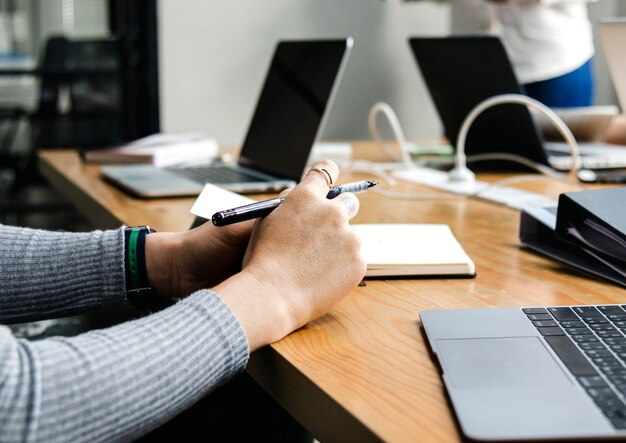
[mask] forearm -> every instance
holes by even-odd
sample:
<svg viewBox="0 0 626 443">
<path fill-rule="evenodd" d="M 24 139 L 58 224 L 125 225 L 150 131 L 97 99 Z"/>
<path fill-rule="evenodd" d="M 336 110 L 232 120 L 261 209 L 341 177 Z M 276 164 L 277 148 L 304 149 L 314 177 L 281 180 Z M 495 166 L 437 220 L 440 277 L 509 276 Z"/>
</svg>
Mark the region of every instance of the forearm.
<svg viewBox="0 0 626 443">
<path fill-rule="evenodd" d="M 124 247 L 122 230 L 84 233 L 74 233 L 52 232 L 10 227 L 0 225 L 0 323 L 16 322 L 70 315 L 98 308 L 106 308 L 126 303 L 124 268 Z"/>
<path fill-rule="evenodd" d="M 169 308 L 153 315 L 110 328 L 92 332 L 73 338 L 56 338 L 33 342 L 15 340 L 6 329 L 0 331 L 0 420 L 0 441 L 126 441 L 147 433 L 194 403 L 217 386 L 244 368 L 248 357 L 248 344 L 241 326 L 233 314 L 217 295 L 208 291 L 201 291 Z"/>
</svg>

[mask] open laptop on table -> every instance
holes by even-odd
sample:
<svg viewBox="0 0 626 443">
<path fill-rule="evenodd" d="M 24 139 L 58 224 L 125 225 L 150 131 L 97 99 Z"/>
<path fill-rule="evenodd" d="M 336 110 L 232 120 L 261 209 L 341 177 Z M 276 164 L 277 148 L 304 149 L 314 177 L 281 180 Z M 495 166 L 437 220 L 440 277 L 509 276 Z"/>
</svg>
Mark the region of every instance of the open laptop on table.
<svg viewBox="0 0 626 443">
<path fill-rule="evenodd" d="M 445 135 L 452 143 L 456 142 L 461 125 L 468 114 L 481 101 L 495 95 L 510 93 L 523 94 L 522 89 L 517 80 L 505 49 L 499 38 L 488 36 L 460 36 L 437 38 L 410 38 L 410 45 L 443 124 Z M 565 143 L 545 142 L 528 109 L 524 106 L 513 104 L 505 104 L 488 109 L 475 120 L 467 137 L 465 149 L 470 163 L 472 155 L 495 153 L 515 154 L 560 170 L 568 169 L 571 164 L 570 149 Z M 582 168 L 589 169 L 626 168 L 626 148 L 602 143 L 580 143 Z"/>
<path fill-rule="evenodd" d="M 141 197 L 167 197 L 199 194 L 205 183 L 213 183 L 234 192 L 247 193 L 278 191 L 293 185 L 299 181 L 304 171 L 312 146 L 321 133 L 353 43 L 351 38 L 309 41 L 286 41 L 278 43 L 237 163 L 233 165 L 214 161 L 211 165 L 159 168 L 149 165 L 106 166 L 101 168 L 102 177 Z"/>
<path fill-rule="evenodd" d="M 536 440 L 555 439 L 569 441 L 576 439 L 606 439 L 626 436 L 626 310 L 624 305 L 591 306 L 425 311 L 420 314 L 421 322 L 429 344 L 442 372 L 442 377 L 463 432 L 470 438 L 478 440 Z"/>
</svg>

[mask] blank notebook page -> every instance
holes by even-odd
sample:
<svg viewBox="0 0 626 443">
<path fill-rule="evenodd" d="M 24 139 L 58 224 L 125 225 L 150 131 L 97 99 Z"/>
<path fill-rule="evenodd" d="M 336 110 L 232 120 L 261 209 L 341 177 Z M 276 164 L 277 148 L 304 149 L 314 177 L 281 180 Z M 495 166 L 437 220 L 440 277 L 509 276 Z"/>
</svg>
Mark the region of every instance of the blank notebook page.
<svg viewBox="0 0 626 443">
<path fill-rule="evenodd" d="M 458 275 L 475 276 L 475 267 L 473 261 L 465 252 L 447 225 L 435 224 L 356 224 L 352 225 L 362 240 L 362 252 L 368 264 L 366 276 L 423 275 Z"/>
</svg>

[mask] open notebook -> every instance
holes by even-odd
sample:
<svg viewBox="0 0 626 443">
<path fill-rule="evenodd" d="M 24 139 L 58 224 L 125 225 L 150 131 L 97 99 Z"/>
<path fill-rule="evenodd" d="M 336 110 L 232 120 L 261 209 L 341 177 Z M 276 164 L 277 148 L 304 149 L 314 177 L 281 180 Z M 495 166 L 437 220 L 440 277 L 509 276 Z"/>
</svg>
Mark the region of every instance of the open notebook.
<svg viewBox="0 0 626 443">
<path fill-rule="evenodd" d="M 460 245 L 447 225 L 437 224 L 356 224 L 352 226 L 362 239 L 362 251 L 368 264 L 366 277 L 392 276 L 464 276 L 471 277 L 475 275 L 475 267 L 473 262 Z"/>
</svg>

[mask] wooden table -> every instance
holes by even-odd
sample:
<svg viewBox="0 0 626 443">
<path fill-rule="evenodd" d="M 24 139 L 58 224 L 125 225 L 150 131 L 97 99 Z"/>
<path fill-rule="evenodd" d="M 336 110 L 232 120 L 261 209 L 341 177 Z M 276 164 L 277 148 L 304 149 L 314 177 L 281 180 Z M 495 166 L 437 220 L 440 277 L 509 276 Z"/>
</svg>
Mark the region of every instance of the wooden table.
<svg viewBox="0 0 626 443">
<path fill-rule="evenodd" d="M 566 267 L 535 255 L 521 248 L 518 239 L 519 211 L 475 199 L 418 201 L 389 199 L 372 192 L 360 194 L 361 209 L 354 223 L 400 222 L 448 224 L 476 265 L 476 279 L 414 279 L 368 280 L 327 315 L 253 355 L 247 369 L 260 384 L 321 441 L 456 441 L 461 438 L 439 376 L 420 331 L 419 311 L 430 309 L 530 306 L 572 304 L 624 303 L 624 291 L 616 286 L 593 280 Z M 159 230 L 186 230 L 194 218 L 188 213 L 194 199 L 138 200 L 101 181 L 98 166 L 82 164 L 74 151 L 57 151 L 41 153 L 41 170 L 54 186 L 63 192 L 100 228 L 112 228 L 124 223 L 131 225 L 149 224 Z M 556 197 L 560 192 L 576 190 L 572 185 L 548 179 L 526 183 L 525 188 Z M 393 190 L 414 193 L 433 193 L 437 191 L 402 182 Z M 340 181 L 372 177 L 366 174 L 344 174 Z M 357 145 L 357 152 L 372 157 L 370 145 Z M 481 175 L 485 181 L 496 180 L 499 175 Z"/>
</svg>

